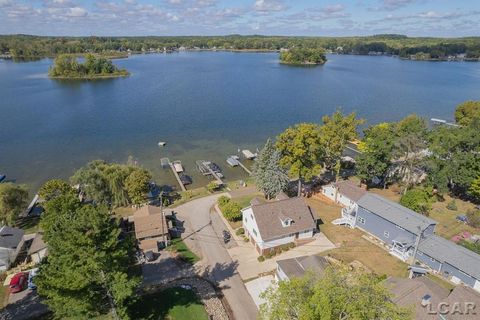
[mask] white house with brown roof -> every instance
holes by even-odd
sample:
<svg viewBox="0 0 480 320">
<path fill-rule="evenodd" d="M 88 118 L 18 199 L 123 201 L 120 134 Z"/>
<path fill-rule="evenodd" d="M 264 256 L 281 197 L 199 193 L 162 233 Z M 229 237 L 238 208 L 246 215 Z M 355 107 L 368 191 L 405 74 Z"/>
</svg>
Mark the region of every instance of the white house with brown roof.
<svg viewBox="0 0 480 320">
<path fill-rule="evenodd" d="M 314 232 L 316 229 L 316 222 L 313 217 L 311 209 L 302 198 L 290 198 L 261 204 L 261 203 L 253 201 L 251 206 L 242 209 L 242 216 L 243 226 L 246 235 L 252 242 L 260 255 L 267 253 L 271 250 L 283 245 L 295 242 L 299 240 L 305 240 L 313 237 Z"/>
<path fill-rule="evenodd" d="M 136 238 L 139 244 L 139 248 L 144 252 L 149 251 L 158 252 L 160 248 L 165 247 L 169 240 L 168 223 L 160 207 L 145 205 L 135 212 L 133 216 Z"/>
<path fill-rule="evenodd" d="M 361 188 L 352 182 L 348 180 L 340 181 L 328 185 L 322 186 L 322 194 L 329 199 L 336 203 L 346 207 L 350 207 L 354 205 L 361 197 L 367 193 L 366 189 Z"/>
</svg>

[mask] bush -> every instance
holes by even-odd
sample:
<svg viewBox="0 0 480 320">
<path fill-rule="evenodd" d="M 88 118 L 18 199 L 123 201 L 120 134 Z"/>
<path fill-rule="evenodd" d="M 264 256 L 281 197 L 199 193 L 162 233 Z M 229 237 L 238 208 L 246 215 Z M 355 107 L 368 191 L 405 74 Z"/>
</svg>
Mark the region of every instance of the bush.
<svg viewBox="0 0 480 320">
<path fill-rule="evenodd" d="M 413 189 L 409 190 L 402 196 L 400 200 L 400 204 L 412 210 L 422 214 L 428 216 L 431 208 L 432 199 L 432 195 L 430 191 L 426 189 L 422 188 Z"/>
<path fill-rule="evenodd" d="M 265 257 L 263 255 L 258 257 L 257 256 L 257 260 L 260 262 L 264 262 L 265 261 Z"/>
<path fill-rule="evenodd" d="M 467 224 L 472 227 L 476 228 L 480 228 L 480 210 L 469 210 L 466 214 L 467 220 Z"/>
<path fill-rule="evenodd" d="M 449 210 L 456 211 L 458 210 L 455 200 L 453 200 L 447 204 L 446 208 Z"/>
<path fill-rule="evenodd" d="M 207 190 L 212 193 L 216 191 L 217 189 L 218 191 L 219 185 L 214 181 L 212 181 L 208 183 L 206 187 Z"/>
<path fill-rule="evenodd" d="M 227 203 L 231 201 L 232 200 L 228 197 L 226 196 L 222 196 L 218 198 L 217 202 L 220 208 L 221 208 Z"/>
<path fill-rule="evenodd" d="M 240 228 L 236 230 L 235 234 L 239 236 L 244 234 L 245 233 L 244 228 Z"/>
<path fill-rule="evenodd" d="M 244 237 L 244 242 L 248 242 L 251 240 L 245 236 Z"/>
<path fill-rule="evenodd" d="M 228 199 L 230 200 L 222 205 L 218 204 L 225 218 L 229 221 L 237 221 L 241 219 L 242 217 L 241 210 L 241 206 L 237 203 Z"/>
</svg>

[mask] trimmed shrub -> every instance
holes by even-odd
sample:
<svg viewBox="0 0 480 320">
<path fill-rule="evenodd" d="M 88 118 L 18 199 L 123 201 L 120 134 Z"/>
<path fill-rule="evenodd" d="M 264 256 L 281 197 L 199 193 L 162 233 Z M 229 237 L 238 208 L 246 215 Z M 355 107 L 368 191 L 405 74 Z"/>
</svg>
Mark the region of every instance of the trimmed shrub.
<svg viewBox="0 0 480 320">
<path fill-rule="evenodd" d="M 467 220 L 467 224 L 472 227 L 475 228 L 480 228 L 480 210 L 468 210 L 468 212 L 466 214 Z"/>
<path fill-rule="evenodd" d="M 264 262 L 265 261 L 265 257 L 263 255 L 258 257 L 257 256 L 257 260 L 260 262 Z"/>
<path fill-rule="evenodd" d="M 455 200 L 453 200 L 447 204 L 446 208 L 449 210 L 456 211 L 458 210 Z"/>
<path fill-rule="evenodd" d="M 230 201 L 230 202 L 224 205 L 222 209 L 222 212 L 225 218 L 230 221 L 237 221 L 241 219 L 242 217 L 241 210 L 241 206 L 237 203 L 233 201 Z"/>
<path fill-rule="evenodd" d="M 214 181 L 212 181 L 207 184 L 206 189 L 211 193 L 215 192 L 217 189 L 218 191 L 219 185 Z"/>
<path fill-rule="evenodd" d="M 217 202 L 220 208 L 222 208 L 222 206 L 223 206 L 227 203 L 231 201 L 232 200 L 228 197 L 226 196 L 222 196 L 218 198 Z"/>
<path fill-rule="evenodd" d="M 245 233 L 244 228 L 240 227 L 242 228 L 237 229 L 235 233 L 235 234 L 239 236 L 244 234 Z"/>
</svg>

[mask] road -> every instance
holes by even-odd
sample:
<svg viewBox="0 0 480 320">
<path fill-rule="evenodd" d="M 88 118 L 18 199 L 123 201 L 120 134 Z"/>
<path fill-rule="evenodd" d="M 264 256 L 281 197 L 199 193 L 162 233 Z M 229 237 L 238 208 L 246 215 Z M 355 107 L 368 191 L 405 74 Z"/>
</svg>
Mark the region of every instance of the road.
<svg viewBox="0 0 480 320">
<path fill-rule="evenodd" d="M 177 212 L 177 218 L 185 222 L 185 231 L 182 237 L 187 245 L 195 252 L 199 252 L 202 257 L 203 275 L 216 282 L 221 289 L 231 308 L 235 318 L 239 320 L 246 320 L 250 319 L 255 320 L 257 317 L 257 309 L 255 304 L 248 292 L 236 269 L 237 263 L 232 260 L 224 245 L 221 234 L 222 230 L 227 229 L 222 220 L 216 214 L 211 212 L 211 209 L 220 195 L 214 195 L 192 201 L 178 207 L 173 211 Z"/>
</svg>

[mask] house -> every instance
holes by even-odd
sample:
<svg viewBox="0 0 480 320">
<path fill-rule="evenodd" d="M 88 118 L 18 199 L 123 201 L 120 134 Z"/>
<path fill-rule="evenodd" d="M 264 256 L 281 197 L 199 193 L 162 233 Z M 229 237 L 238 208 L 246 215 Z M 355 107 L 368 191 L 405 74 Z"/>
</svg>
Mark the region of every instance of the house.
<svg viewBox="0 0 480 320">
<path fill-rule="evenodd" d="M 280 246 L 304 240 L 311 239 L 316 229 L 316 222 L 313 217 L 311 209 L 302 198 L 292 198 L 265 203 L 260 203 L 257 201 L 252 201 L 251 206 L 242 209 L 242 218 L 245 234 L 252 242 L 260 255 L 265 254 Z"/>
<path fill-rule="evenodd" d="M 385 280 L 385 286 L 388 288 L 392 295 L 392 301 L 399 306 L 413 309 L 413 318 L 417 320 L 438 320 L 438 315 L 429 313 L 432 308 L 430 308 L 426 305 L 437 306 L 448 297 L 450 291 L 426 277 L 420 277 L 411 279 L 406 278 L 391 277 Z"/>
<path fill-rule="evenodd" d="M 2 226 L 0 229 L 0 271 L 6 271 L 15 260 L 23 245 L 23 239 L 24 231 L 20 229 L 6 226 Z"/>
<path fill-rule="evenodd" d="M 157 252 L 168 244 L 170 238 L 168 230 L 168 222 L 165 217 L 165 216 L 160 207 L 157 207 L 149 205 L 145 205 L 135 212 L 133 216 L 135 232 L 135 235 L 141 250 L 145 252 L 150 251 Z"/>
<path fill-rule="evenodd" d="M 480 292 L 480 256 L 474 252 L 441 237 L 432 234 L 421 241 L 418 248 L 416 259 L 423 264 L 428 266 L 433 272 L 437 273 L 456 284 L 463 283 L 471 287 Z"/>
<path fill-rule="evenodd" d="M 275 276 L 277 281 L 285 280 L 289 280 L 295 277 L 302 277 L 305 273 L 310 271 L 317 275 L 322 275 L 325 269 L 329 266 L 329 262 L 326 258 L 316 255 L 309 256 L 304 256 L 295 258 L 280 260 L 276 261 L 277 265 Z"/>
<path fill-rule="evenodd" d="M 359 187 L 351 181 L 347 180 L 343 180 L 328 185 L 322 186 L 322 194 L 329 199 L 338 204 L 342 205 L 346 207 L 350 207 L 354 205 L 361 197 L 368 192 L 364 189 Z"/>
<path fill-rule="evenodd" d="M 48 254 L 48 249 L 46 244 L 43 240 L 43 234 L 41 233 L 36 233 L 30 245 L 30 247 L 28 251 L 28 255 L 32 261 L 36 264 L 40 263 L 43 258 Z"/>
<path fill-rule="evenodd" d="M 422 277 L 412 279 L 391 277 L 385 280 L 385 285 L 392 294 L 392 301 L 401 307 L 412 308 L 414 319 L 419 320 L 468 320 L 479 319 L 480 313 L 480 294 L 469 288 L 461 285 L 454 288 L 451 292 L 428 278 Z"/>
</svg>

